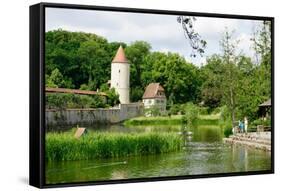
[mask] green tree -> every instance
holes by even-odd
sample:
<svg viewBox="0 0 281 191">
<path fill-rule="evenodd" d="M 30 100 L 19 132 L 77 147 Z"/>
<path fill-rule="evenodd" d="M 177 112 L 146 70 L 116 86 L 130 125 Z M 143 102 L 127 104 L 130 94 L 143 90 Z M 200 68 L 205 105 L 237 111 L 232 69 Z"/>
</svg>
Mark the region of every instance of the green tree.
<svg viewBox="0 0 281 191">
<path fill-rule="evenodd" d="M 142 82 L 141 77 L 143 70 L 143 65 L 145 65 L 145 57 L 149 54 L 151 47 L 147 42 L 141 41 L 137 41 L 127 46 L 125 50 L 128 61 L 129 59 L 130 67 L 130 89 L 131 87 L 130 95 L 131 101 L 135 102 L 141 100 L 142 96 L 144 92 L 144 88 L 145 88 Z"/>
<path fill-rule="evenodd" d="M 67 79 L 63 77 L 64 76 L 60 73 L 59 68 L 58 70 L 57 68 L 52 71 L 50 76 L 48 75 L 46 75 L 46 85 L 47 87 L 58 88 L 72 88 L 73 86 L 71 80 L 72 79 Z"/>
<path fill-rule="evenodd" d="M 157 52 L 153 52 L 147 56 L 146 61 L 147 64 L 142 76 L 142 81 L 147 84 L 154 82 L 158 82 L 164 87 L 166 95 L 169 101 L 175 103 L 185 103 L 189 101 L 195 101 L 200 93 L 200 86 L 201 82 L 199 76 L 199 69 L 191 63 L 187 63 L 185 59 L 177 54 L 173 53 L 166 53 L 168 54 Z"/>
<path fill-rule="evenodd" d="M 252 40 L 254 44 L 254 48 L 257 60 L 257 63 L 259 67 L 256 69 L 256 76 L 259 82 L 259 93 L 263 98 L 262 97 L 263 100 L 268 99 L 271 95 L 271 67 L 272 63 L 271 58 L 271 22 L 269 21 L 264 21 L 260 27 L 256 30 L 253 36 Z"/>
<path fill-rule="evenodd" d="M 118 94 L 114 88 L 112 88 L 104 92 L 107 94 L 107 103 L 111 106 L 112 106 L 116 105 L 120 103 L 119 99 L 119 95 Z"/>
<path fill-rule="evenodd" d="M 88 41 L 83 43 L 82 43 L 78 51 L 81 61 L 81 67 L 82 73 L 89 77 L 88 78 L 88 86 L 89 86 L 91 90 L 95 90 L 102 84 L 108 80 L 109 80 L 110 76 L 110 62 L 111 58 L 110 58 L 105 50 L 104 45 L 99 43 L 95 41 Z"/>
<path fill-rule="evenodd" d="M 185 110 L 183 117 L 182 115 L 182 122 L 188 126 L 189 127 L 191 127 L 195 125 L 195 123 L 199 116 L 199 108 L 195 105 L 192 103 L 188 103 L 184 106 L 184 110 Z"/>
<path fill-rule="evenodd" d="M 238 42 L 233 40 L 233 32 L 230 32 L 226 29 L 220 42 L 223 54 L 222 55 L 224 70 L 222 82 L 222 88 L 224 89 L 224 93 L 223 95 L 224 101 L 228 108 L 231 114 L 232 125 L 234 128 L 236 120 L 237 104 L 237 96 L 238 98 L 237 90 L 240 88 L 238 84 L 239 84 L 239 71 L 237 67 L 236 68 L 237 62 L 237 57 L 236 53 Z"/>
<path fill-rule="evenodd" d="M 200 69 L 200 73 L 203 83 L 202 81 L 201 94 L 201 100 L 203 101 L 204 105 L 210 108 L 211 109 L 213 109 L 220 106 L 223 95 L 222 83 L 222 75 L 224 71 L 223 62 L 222 58 L 218 55 L 212 55 L 211 57 L 207 58 L 207 64 Z"/>
</svg>

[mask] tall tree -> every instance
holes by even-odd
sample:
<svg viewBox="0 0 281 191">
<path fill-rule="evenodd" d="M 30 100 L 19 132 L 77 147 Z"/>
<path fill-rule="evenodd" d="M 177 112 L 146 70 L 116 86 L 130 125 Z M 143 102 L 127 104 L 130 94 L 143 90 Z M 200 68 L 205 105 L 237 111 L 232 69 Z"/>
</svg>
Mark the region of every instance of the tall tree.
<svg viewBox="0 0 281 191">
<path fill-rule="evenodd" d="M 111 58 L 110 58 L 105 50 L 105 45 L 99 43 L 95 41 L 89 41 L 82 43 L 78 51 L 81 61 L 81 68 L 82 72 L 88 76 L 88 83 L 90 87 L 90 89 L 95 90 L 98 88 L 110 78 L 110 66 Z"/>
<path fill-rule="evenodd" d="M 200 91 L 199 89 L 201 81 L 199 79 L 199 71 L 197 67 L 190 63 L 187 63 L 185 59 L 177 54 L 173 53 L 166 53 L 168 54 L 157 52 L 153 52 L 147 57 L 146 61 L 148 64 L 146 70 L 143 75 L 142 81 L 147 83 L 154 82 L 158 82 L 165 88 L 166 95 L 171 102 L 176 103 L 184 103 L 190 101 L 196 101 L 197 98 Z"/>
<path fill-rule="evenodd" d="M 259 58 L 258 63 L 259 67 L 257 70 L 257 76 L 259 80 L 260 86 L 260 91 L 263 95 L 265 97 L 270 97 L 271 93 L 271 66 L 272 62 L 271 59 L 271 22 L 269 21 L 263 21 L 263 23 L 256 30 L 253 36 L 252 40 L 254 44 L 254 48 L 255 52 L 257 58 Z"/>
<path fill-rule="evenodd" d="M 149 54 L 151 47 L 149 43 L 142 41 L 138 41 L 134 42 L 128 46 L 127 46 L 125 50 L 128 61 L 129 59 L 130 67 L 130 86 L 131 90 L 130 93 L 131 101 L 137 101 L 141 99 L 144 91 L 145 86 L 142 82 L 141 77 L 145 63 L 145 57 Z"/>
<path fill-rule="evenodd" d="M 224 71 L 222 58 L 218 55 L 212 55 L 211 57 L 207 58 L 207 60 L 206 65 L 201 68 L 200 71 L 201 78 L 203 79 L 201 90 L 201 99 L 203 102 L 203 104 L 211 109 L 213 109 L 219 106 L 220 106 L 223 95 L 223 91 L 221 83 L 222 81 L 222 75 Z"/>
<path fill-rule="evenodd" d="M 237 91 L 239 87 L 238 85 L 239 79 L 239 71 L 237 67 L 236 68 L 237 61 L 237 57 L 236 53 L 238 42 L 233 40 L 233 32 L 229 32 L 228 29 L 226 29 L 220 42 L 220 44 L 223 53 L 222 56 L 224 67 L 224 71 L 225 71 L 223 76 L 222 87 L 224 89 L 224 93 L 223 97 L 226 104 L 231 114 L 231 119 L 233 128 L 235 125 L 236 120 L 237 100 Z"/>
</svg>

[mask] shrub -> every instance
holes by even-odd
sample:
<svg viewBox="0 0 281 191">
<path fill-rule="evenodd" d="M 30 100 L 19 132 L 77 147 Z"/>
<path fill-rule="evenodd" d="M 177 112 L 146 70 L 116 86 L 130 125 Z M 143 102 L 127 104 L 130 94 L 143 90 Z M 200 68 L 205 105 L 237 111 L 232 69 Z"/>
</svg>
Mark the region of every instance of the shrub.
<svg viewBox="0 0 281 191">
<path fill-rule="evenodd" d="M 211 110 L 207 107 L 198 107 L 199 109 L 199 114 L 204 115 L 208 115 L 209 114 L 209 110 Z"/>
<path fill-rule="evenodd" d="M 187 105 L 186 103 L 185 109 L 185 113 L 182 118 L 182 122 L 187 124 L 189 126 L 193 126 L 198 118 L 199 118 L 199 107 L 195 105 L 192 103 L 188 103 Z"/>
<path fill-rule="evenodd" d="M 77 95 L 73 94 L 65 94 L 59 93 L 53 94 L 46 94 L 46 108 L 53 109 L 58 109 L 77 108 L 102 108 L 106 107 L 106 104 L 104 99 L 100 96 Z"/>
<path fill-rule="evenodd" d="M 224 133 L 225 137 L 228 137 L 233 134 L 232 129 L 232 127 L 230 126 L 226 126 L 224 129 Z"/>
<path fill-rule="evenodd" d="M 120 103 L 119 99 L 119 95 L 118 94 L 114 88 L 112 88 L 104 92 L 107 94 L 107 103 L 111 106 L 113 106 Z"/>
<path fill-rule="evenodd" d="M 170 107 L 169 112 L 171 115 L 175 115 L 184 113 L 184 109 L 183 105 L 179 104 L 174 104 Z"/>
<path fill-rule="evenodd" d="M 252 127 L 253 126 L 262 125 L 267 126 L 271 126 L 271 119 L 263 120 L 260 118 L 261 119 L 257 119 L 250 123 Z"/>
</svg>

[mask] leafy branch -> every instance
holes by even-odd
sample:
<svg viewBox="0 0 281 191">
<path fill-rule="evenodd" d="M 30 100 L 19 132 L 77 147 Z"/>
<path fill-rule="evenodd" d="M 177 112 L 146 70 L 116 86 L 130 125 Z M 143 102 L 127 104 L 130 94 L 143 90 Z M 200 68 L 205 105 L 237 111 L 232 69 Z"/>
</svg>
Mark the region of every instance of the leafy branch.
<svg viewBox="0 0 281 191">
<path fill-rule="evenodd" d="M 197 52 L 201 57 L 204 54 L 207 43 L 205 40 L 201 39 L 201 37 L 194 29 L 194 23 L 196 20 L 196 18 L 195 17 L 183 16 L 178 16 L 177 19 L 178 23 L 180 23 L 181 24 L 184 31 L 184 34 L 185 38 L 189 40 L 189 43 L 192 49 L 192 51 L 190 55 L 192 57 L 196 57 Z"/>
</svg>

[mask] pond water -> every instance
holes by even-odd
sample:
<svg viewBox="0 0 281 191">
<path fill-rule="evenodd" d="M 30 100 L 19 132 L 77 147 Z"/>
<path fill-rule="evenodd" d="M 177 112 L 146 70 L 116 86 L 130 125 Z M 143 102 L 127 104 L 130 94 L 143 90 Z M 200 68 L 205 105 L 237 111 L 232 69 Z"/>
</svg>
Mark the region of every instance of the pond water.
<svg viewBox="0 0 281 191">
<path fill-rule="evenodd" d="M 193 135 L 181 139 L 185 142 L 184 151 L 174 153 L 142 156 L 134 156 L 115 159 L 105 159 L 78 161 L 50 162 L 46 163 L 46 184 L 61 183 L 80 182 L 106 180 L 139 178 L 189 175 L 223 173 L 251 171 L 271 170 L 271 153 L 265 151 L 253 149 L 241 146 L 233 146 L 222 143 L 223 131 L 219 126 L 200 126 L 189 129 Z M 92 129 L 99 131 L 109 131 L 113 132 L 117 131 L 122 133 L 144 131 L 153 131 L 155 127 L 127 127 L 116 125 L 98 129 L 94 127 Z M 169 127 L 157 127 L 155 129 L 165 129 L 169 131 L 176 131 L 182 127 L 173 126 Z"/>
</svg>

